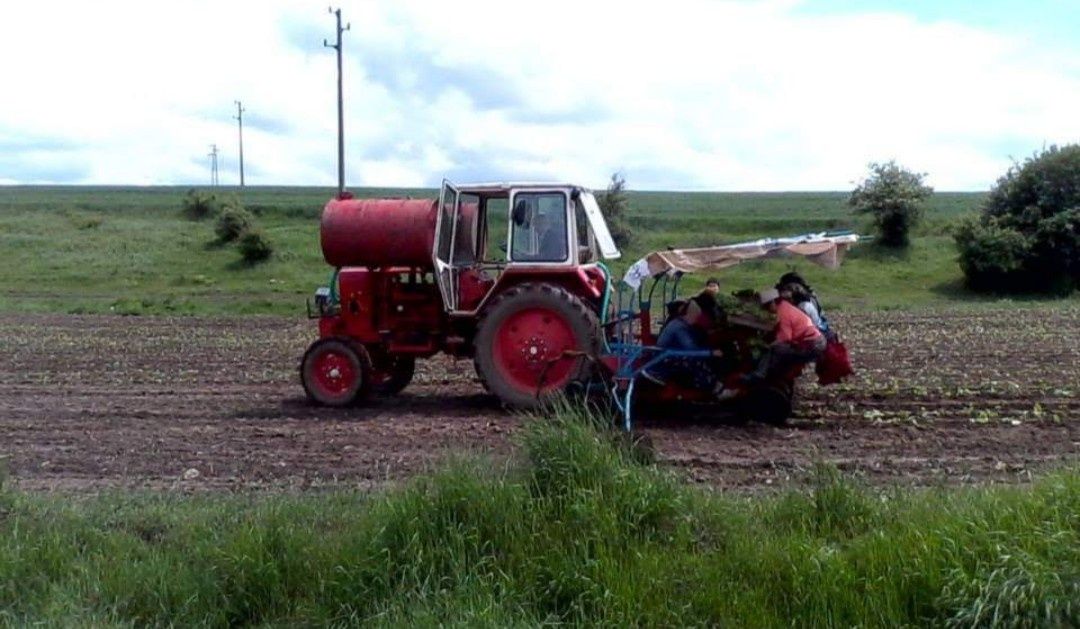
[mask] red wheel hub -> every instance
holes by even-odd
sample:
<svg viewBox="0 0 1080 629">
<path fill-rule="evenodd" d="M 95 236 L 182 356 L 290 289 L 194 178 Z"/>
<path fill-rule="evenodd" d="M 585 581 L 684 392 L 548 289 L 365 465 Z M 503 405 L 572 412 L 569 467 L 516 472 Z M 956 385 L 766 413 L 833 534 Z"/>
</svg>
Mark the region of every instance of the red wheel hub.
<svg viewBox="0 0 1080 629">
<path fill-rule="evenodd" d="M 529 393 L 544 392 L 564 387 L 570 378 L 575 359 L 571 357 L 564 357 L 564 351 L 578 349 L 572 328 L 560 314 L 545 308 L 528 308 L 517 312 L 506 318 L 495 335 L 493 346 L 495 365 L 510 383 Z"/>
<path fill-rule="evenodd" d="M 320 353 L 314 358 L 312 372 L 314 384 L 327 394 L 336 396 L 347 393 L 353 386 L 357 377 L 357 371 L 348 357 L 341 353 L 330 349 Z"/>
</svg>

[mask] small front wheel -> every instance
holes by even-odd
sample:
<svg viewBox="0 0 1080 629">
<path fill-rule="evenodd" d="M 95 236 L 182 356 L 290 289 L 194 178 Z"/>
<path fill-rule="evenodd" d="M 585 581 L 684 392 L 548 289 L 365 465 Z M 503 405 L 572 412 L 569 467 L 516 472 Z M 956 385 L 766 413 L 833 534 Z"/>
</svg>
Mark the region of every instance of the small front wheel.
<svg viewBox="0 0 1080 629">
<path fill-rule="evenodd" d="M 346 339 L 334 338 L 327 338 L 314 342 L 306 352 L 301 364 L 300 372 L 302 384 L 309 399 L 323 405 L 337 407 L 345 407 L 365 400 L 371 395 L 373 370 L 370 357 L 365 348 Z"/>
</svg>

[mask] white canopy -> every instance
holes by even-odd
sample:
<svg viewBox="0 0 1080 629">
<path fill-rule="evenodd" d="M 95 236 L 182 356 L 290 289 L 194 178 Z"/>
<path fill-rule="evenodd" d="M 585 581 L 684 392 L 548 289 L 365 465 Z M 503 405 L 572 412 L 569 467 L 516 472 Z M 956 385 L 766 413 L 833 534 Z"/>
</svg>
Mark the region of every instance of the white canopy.
<svg viewBox="0 0 1080 629">
<path fill-rule="evenodd" d="M 827 231 L 821 233 L 782 238 L 769 238 L 728 245 L 699 248 L 656 251 L 647 255 L 629 268 L 622 281 L 637 290 L 645 278 L 667 273 L 681 272 L 688 273 L 723 269 L 752 259 L 785 257 L 795 255 L 802 256 L 815 263 L 830 269 L 838 268 L 847 250 L 860 239 L 856 234 L 828 235 Z"/>
</svg>

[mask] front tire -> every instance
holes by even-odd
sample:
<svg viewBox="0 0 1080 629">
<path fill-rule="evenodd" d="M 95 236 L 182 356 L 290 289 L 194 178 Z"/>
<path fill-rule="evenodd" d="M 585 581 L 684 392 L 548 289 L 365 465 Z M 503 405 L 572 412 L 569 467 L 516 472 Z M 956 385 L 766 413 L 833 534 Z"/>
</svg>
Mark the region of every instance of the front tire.
<svg viewBox="0 0 1080 629">
<path fill-rule="evenodd" d="M 569 383 L 581 376 L 587 362 L 582 356 L 567 356 L 565 352 L 580 352 L 595 356 L 599 349 L 599 323 L 595 312 L 580 299 L 562 287 L 545 283 L 527 283 L 510 288 L 495 298 L 481 316 L 475 339 L 475 365 L 485 387 L 509 406 L 522 409 L 533 409 L 562 392 Z"/>
<path fill-rule="evenodd" d="M 343 407 L 367 400 L 371 393 L 373 370 L 369 354 L 363 346 L 352 343 L 346 339 L 328 338 L 314 342 L 306 352 L 302 361 L 300 371 L 302 385 L 309 399 L 319 404 L 335 407 Z"/>
</svg>

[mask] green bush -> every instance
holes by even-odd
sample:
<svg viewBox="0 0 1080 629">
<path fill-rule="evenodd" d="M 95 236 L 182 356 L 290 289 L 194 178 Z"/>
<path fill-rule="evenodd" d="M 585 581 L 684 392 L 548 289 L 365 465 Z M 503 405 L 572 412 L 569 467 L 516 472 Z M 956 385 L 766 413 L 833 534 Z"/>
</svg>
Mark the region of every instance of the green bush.
<svg viewBox="0 0 1080 629">
<path fill-rule="evenodd" d="M 218 216 L 215 228 L 215 232 L 220 242 L 232 242 L 238 239 L 244 233 L 250 230 L 254 225 L 255 221 L 254 216 L 238 203 L 228 203 L 222 210 Z"/>
<path fill-rule="evenodd" d="M 216 194 L 198 190 L 190 189 L 184 198 L 182 204 L 182 210 L 184 215 L 191 220 L 203 220 L 215 215 L 221 210 L 222 202 Z"/>
<path fill-rule="evenodd" d="M 1046 290 L 1056 292 L 1068 292 L 1080 286 L 1080 144 L 1061 148 L 1054 146 L 1013 167 L 995 184 L 977 220 L 961 225 L 954 235 L 960 254 L 959 262 L 971 287 L 982 290 Z"/>
<path fill-rule="evenodd" d="M 251 264 L 257 263 L 267 259 L 273 254 L 273 248 L 271 243 L 265 233 L 261 229 L 253 228 L 243 233 L 238 240 L 238 246 L 243 260 Z"/>
<path fill-rule="evenodd" d="M 954 238 L 960 253 L 960 265 L 971 288 L 984 291 L 997 290 L 1017 290 L 1024 286 L 1027 274 L 1024 270 L 1024 261 L 1028 256 L 1029 246 L 1025 238 L 1018 232 L 1000 227 L 995 221 L 983 222 L 972 217 L 960 222 L 954 231 Z"/>
<path fill-rule="evenodd" d="M 933 193 L 933 189 L 924 184 L 926 173 L 914 173 L 890 161 L 886 163 L 873 163 L 869 165 L 870 173 L 850 195 L 848 202 L 856 213 L 871 214 L 880 239 L 880 243 L 888 247 L 907 247 L 910 241 L 909 233 L 921 218 L 924 203 Z"/>
<path fill-rule="evenodd" d="M 1080 206 L 1057 213 L 1053 216 L 1040 221 L 1031 240 L 1032 268 L 1038 273 L 1044 274 L 1052 279 L 1058 287 L 1066 288 L 1070 282 L 1073 286 L 1080 286 Z"/>
</svg>

